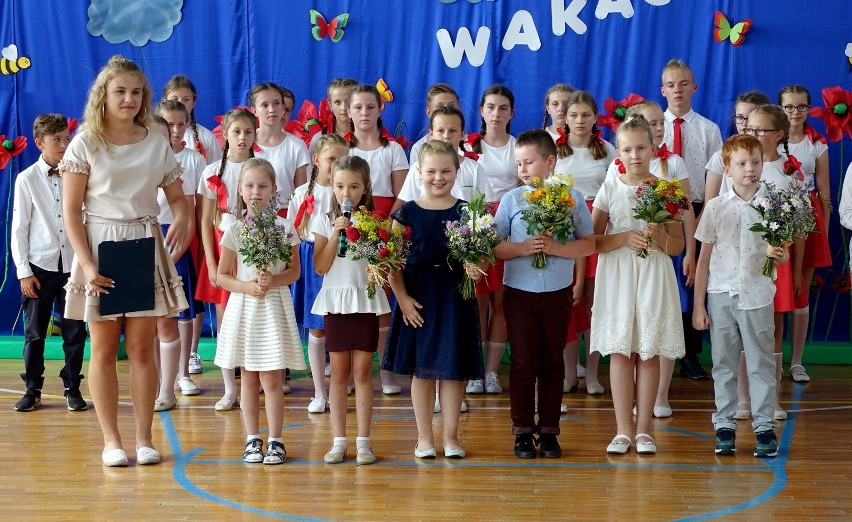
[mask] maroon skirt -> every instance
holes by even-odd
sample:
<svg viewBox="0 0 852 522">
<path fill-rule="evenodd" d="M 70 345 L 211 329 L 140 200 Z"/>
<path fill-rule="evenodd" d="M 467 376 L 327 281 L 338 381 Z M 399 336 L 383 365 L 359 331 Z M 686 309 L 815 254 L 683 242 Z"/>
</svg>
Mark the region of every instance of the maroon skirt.
<svg viewBox="0 0 852 522">
<path fill-rule="evenodd" d="M 352 314 L 328 314 L 324 316 L 324 324 L 326 348 L 330 352 L 339 352 L 356 350 L 370 352 L 377 352 L 379 323 L 379 317 L 373 313 L 354 313 Z"/>
</svg>

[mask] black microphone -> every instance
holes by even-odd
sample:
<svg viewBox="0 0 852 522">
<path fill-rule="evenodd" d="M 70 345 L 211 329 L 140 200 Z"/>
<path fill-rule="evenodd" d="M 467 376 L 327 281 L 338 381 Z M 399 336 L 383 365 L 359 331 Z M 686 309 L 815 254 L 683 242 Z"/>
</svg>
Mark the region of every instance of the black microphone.
<svg viewBox="0 0 852 522">
<path fill-rule="evenodd" d="M 339 232 L 337 257 L 345 257 L 346 253 L 346 237 L 345 230 L 340 230 Z M 341 210 L 343 217 L 351 220 L 353 204 L 349 198 L 345 198 L 341 204 Z"/>
</svg>

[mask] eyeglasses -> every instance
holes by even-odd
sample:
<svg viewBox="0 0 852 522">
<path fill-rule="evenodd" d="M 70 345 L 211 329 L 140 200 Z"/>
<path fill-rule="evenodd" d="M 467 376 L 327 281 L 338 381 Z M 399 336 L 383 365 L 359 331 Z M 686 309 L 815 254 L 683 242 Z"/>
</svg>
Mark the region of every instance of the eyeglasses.
<svg viewBox="0 0 852 522">
<path fill-rule="evenodd" d="M 800 105 L 786 105 L 782 106 L 783 110 L 788 113 L 792 113 L 796 112 L 803 113 L 808 111 L 810 107 L 804 103 Z"/>
<path fill-rule="evenodd" d="M 770 129 L 748 128 L 744 128 L 743 131 L 746 134 L 753 135 L 759 137 L 763 137 L 768 132 L 778 131 L 780 129 Z"/>
<path fill-rule="evenodd" d="M 733 118 L 736 124 L 743 124 L 747 122 L 747 116 L 737 115 L 736 114 Z"/>
</svg>

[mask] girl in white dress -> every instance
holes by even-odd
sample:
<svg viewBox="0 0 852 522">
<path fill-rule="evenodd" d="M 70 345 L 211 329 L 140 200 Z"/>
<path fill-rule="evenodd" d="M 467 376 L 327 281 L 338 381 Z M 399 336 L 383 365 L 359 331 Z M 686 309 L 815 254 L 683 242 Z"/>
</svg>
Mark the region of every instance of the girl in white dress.
<svg viewBox="0 0 852 522">
<path fill-rule="evenodd" d="M 243 459 L 247 463 L 281 464 L 285 461 L 286 452 L 281 440 L 283 412 L 282 372 L 283 368 L 306 369 L 288 285 L 297 280 L 300 274 L 299 241 L 288 222 L 279 217 L 276 222 L 290 232 L 293 243 L 290 248 L 291 258 L 289 264 L 279 261 L 262 271 L 248 264 L 240 251 L 243 246 L 241 232 L 247 225 L 245 221 L 255 214 L 253 205 L 262 210 L 268 207 L 270 200 L 277 190 L 275 183 L 275 170 L 269 162 L 260 158 L 253 158 L 242 164 L 237 190 L 246 211 L 246 218 L 235 222 L 225 231 L 221 241 L 221 257 L 218 265 L 217 284 L 230 293 L 218 338 L 215 364 L 223 368 L 242 367 L 241 405 L 247 437 Z M 265 457 L 262 452 L 262 443 L 259 433 L 259 393 L 261 384 L 264 392 L 269 435 Z"/>
<path fill-rule="evenodd" d="M 634 427 L 631 413 L 635 387 L 637 400 L 636 447 L 638 453 L 656 453 L 656 447 L 650 432 L 653 408 L 658 389 L 660 366 L 658 357 L 678 358 L 684 355 L 683 333 L 677 284 L 670 255 L 678 254 L 684 247 L 683 230 L 680 223 L 648 224 L 633 217 L 633 195 L 641 181 L 652 176 L 649 167 L 655 149 L 651 130 L 646 120 L 640 116 L 628 121 L 620 126 L 616 134 L 619 156 L 627 172 L 618 178 L 604 182 L 595 199 L 592 215 L 599 257 L 592 318 L 592 351 L 611 356 L 610 377 L 618 433 L 607 449 L 608 453 L 626 453 L 633 442 Z M 649 247 L 652 239 L 656 248 L 650 248 L 647 258 L 639 258 L 636 252 Z"/>
<path fill-rule="evenodd" d="M 377 291 L 372 299 L 367 296 L 367 260 L 354 261 L 351 251 L 344 251 L 345 257 L 340 257 L 338 238 L 353 222 L 342 214 L 341 205 L 346 199 L 351 200 L 353 210 L 365 206 L 369 211 L 373 209 L 369 166 L 367 161 L 357 156 L 348 156 L 337 160 L 332 169 L 332 186 L 334 194 L 329 213 L 312 220 L 312 231 L 314 235 L 314 270 L 325 277 L 312 309 L 313 314 L 324 316 L 324 327 L 327 347 L 331 358 L 330 402 L 333 439 L 332 447 L 323 459 L 328 463 L 339 463 L 343 461 L 347 448 L 346 423 L 348 398 L 347 391 L 350 375 L 354 375 L 357 419 L 356 460 L 357 464 L 371 464 L 376 460 L 369 440 L 373 402 L 372 373 L 373 355 L 377 350 L 379 331 L 379 316 L 391 313 L 384 291 Z"/>
<path fill-rule="evenodd" d="M 181 171 L 167 140 L 161 135 L 148 129 L 151 90 L 144 74 L 134 62 L 115 55 L 100 72 L 90 88 L 84 112 L 85 129 L 74 137 L 58 167 L 63 179 L 63 210 L 68 237 L 75 253 L 67 286 L 65 317 L 88 321 L 91 338 L 91 354 L 88 383 L 104 438 L 103 465 L 108 466 L 128 466 L 128 460 L 118 428 L 118 385 L 116 361 L 122 330 L 131 367 L 130 385 L 136 428 L 137 464 L 156 464 L 162 459 L 152 442 L 152 422 L 158 379 L 154 356 L 154 341 L 158 316 L 174 316 L 188 305 L 169 251 L 182 251 L 188 240 L 189 210 L 178 181 Z M 99 274 L 98 248 L 101 242 L 153 237 L 155 246 L 154 309 L 107 316 L 99 314 L 100 296 L 114 286 L 114 280 Z M 158 213 L 157 188 L 162 187 L 175 218 L 164 240 L 156 217 Z"/>
</svg>

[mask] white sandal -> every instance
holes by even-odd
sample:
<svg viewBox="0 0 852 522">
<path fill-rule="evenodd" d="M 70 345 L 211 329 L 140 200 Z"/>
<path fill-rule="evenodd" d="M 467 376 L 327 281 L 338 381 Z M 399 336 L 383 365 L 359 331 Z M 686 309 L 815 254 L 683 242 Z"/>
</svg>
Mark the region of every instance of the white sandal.
<svg viewBox="0 0 852 522">
<path fill-rule="evenodd" d="M 627 453 L 632 443 L 631 439 L 629 436 L 622 434 L 617 434 L 613 439 L 607 447 L 607 453 L 612 454 L 623 454 Z"/>
<path fill-rule="evenodd" d="M 641 433 L 636 435 L 634 439 L 637 453 L 642 454 L 655 454 L 657 450 L 654 440 L 649 434 Z M 648 439 L 649 440 L 643 441 L 639 440 L 640 437 Z"/>
<path fill-rule="evenodd" d="M 810 378 L 805 369 L 802 365 L 791 365 L 789 371 L 792 379 L 796 382 L 809 382 Z"/>
</svg>

